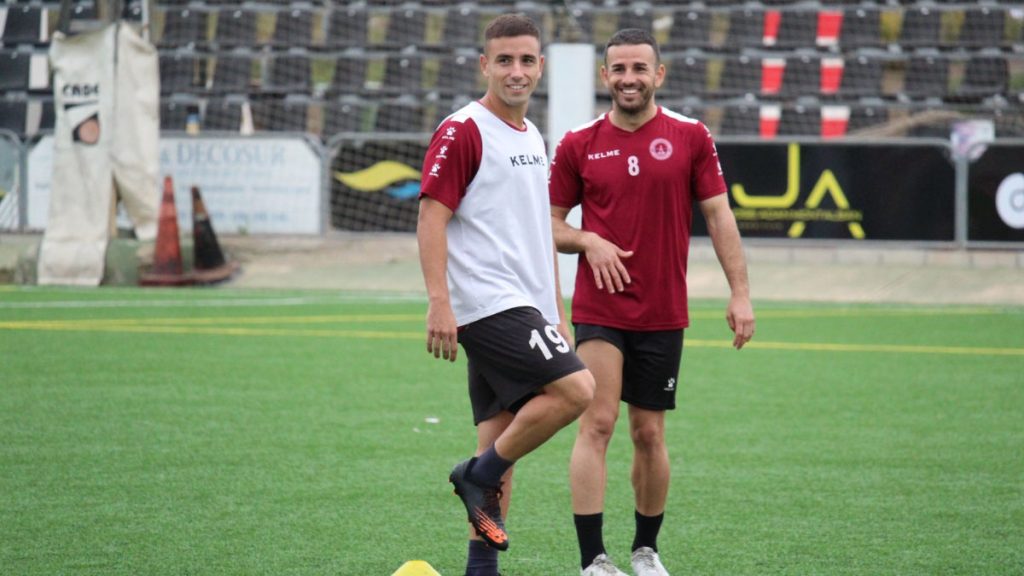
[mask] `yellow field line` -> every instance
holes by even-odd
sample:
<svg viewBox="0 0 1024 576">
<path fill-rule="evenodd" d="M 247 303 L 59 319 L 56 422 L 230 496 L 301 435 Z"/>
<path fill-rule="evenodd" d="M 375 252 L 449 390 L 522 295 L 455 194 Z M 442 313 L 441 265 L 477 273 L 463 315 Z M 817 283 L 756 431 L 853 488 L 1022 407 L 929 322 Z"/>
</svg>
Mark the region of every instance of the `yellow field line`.
<svg viewBox="0 0 1024 576">
<path fill-rule="evenodd" d="M 29 321 L 45 325 L 49 323 L 64 324 L 80 323 L 91 326 L 108 325 L 177 325 L 262 324 L 305 324 L 383 322 L 421 322 L 425 320 L 425 314 L 387 314 L 381 315 L 275 316 L 251 317 L 212 317 L 190 318 L 123 318 L 68 320 L 49 320 Z M 0 322 L 0 327 L 10 323 Z"/>
<path fill-rule="evenodd" d="M 113 324 L 92 324 L 85 322 L 72 322 L 68 323 L 54 322 L 2 322 L 0 329 L 23 330 L 95 332 L 200 335 L 251 336 L 297 336 L 363 338 L 382 339 L 425 339 L 425 335 L 411 332 L 394 332 L 363 330 L 291 329 L 178 326 L 170 325 Z"/>
<path fill-rule="evenodd" d="M 961 347 L 955 346 L 909 345 L 867 344 L 815 343 L 799 343 L 751 341 L 744 348 L 765 350 L 842 352 L 904 353 L 925 354 L 1020 356 L 1024 356 L 1024 348 Z M 714 348 L 732 348 L 732 341 L 689 340 L 685 340 L 685 346 L 707 347 Z"/>
<path fill-rule="evenodd" d="M 838 317 L 900 317 L 990 315 L 1007 314 L 1006 310 L 994 308 L 929 308 L 875 309 L 867 308 L 865 309 L 817 310 L 755 310 L 755 315 L 758 319 L 771 318 L 815 318 Z M 705 310 L 691 311 L 689 315 L 691 319 L 719 319 L 725 317 L 725 307 L 720 311 Z"/>
<path fill-rule="evenodd" d="M 188 325 L 166 325 L 146 324 L 137 318 L 123 323 L 106 320 L 101 322 L 89 320 L 77 321 L 40 321 L 0 322 L 0 330 L 70 331 L 89 332 L 239 336 L 267 336 L 386 339 L 425 340 L 425 334 L 421 332 L 403 331 L 301 329 L 234 327 L 215 327 Z M 1024 356 L 1024 348 L 1007 348 L 886 344 L 854 344 L 799 342 L 773 342 L 755 341 L 746 345 L 748 349 L 763 350 L 876 353 L 895 353 L 988 356 Z M 685 345 L 689 347 L 714 348 L 731 348 L 731 340 L 716 340 L 687 339 Z"/>
</svg>

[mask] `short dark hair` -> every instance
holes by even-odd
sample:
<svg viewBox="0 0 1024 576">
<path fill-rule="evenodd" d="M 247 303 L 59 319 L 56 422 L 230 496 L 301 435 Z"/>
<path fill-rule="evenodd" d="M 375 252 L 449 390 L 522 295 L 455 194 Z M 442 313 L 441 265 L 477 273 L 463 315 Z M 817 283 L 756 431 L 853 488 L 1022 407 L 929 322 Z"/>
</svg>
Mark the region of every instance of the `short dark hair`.
<svg viewBox="0 0 1024 576">
<path fill-rule="evenodd" d="M 532 36 L 536 38 L 540 41 L 540 29 L 534 21 L 522 13 L 512 13 L 501 15 L 497 17 L 488 24 L 485 30 L 485 43 L 496 38 L 501 38 L 523 36 Z"/>
<path fill-rule="evenodd" d="M 656 64 L 660 64 L 660 51 L 656 39 L 649 31 L 637 28 L 628 28 L 617 31 L 609 40 L 606 45 L 604 53 L 604 58 L 606 65 L 608 60 L 608 49 L 613 46 L 626 45 L 639 45 L 646 44 L 652 47 L 656 58 Z"/>
</svg>

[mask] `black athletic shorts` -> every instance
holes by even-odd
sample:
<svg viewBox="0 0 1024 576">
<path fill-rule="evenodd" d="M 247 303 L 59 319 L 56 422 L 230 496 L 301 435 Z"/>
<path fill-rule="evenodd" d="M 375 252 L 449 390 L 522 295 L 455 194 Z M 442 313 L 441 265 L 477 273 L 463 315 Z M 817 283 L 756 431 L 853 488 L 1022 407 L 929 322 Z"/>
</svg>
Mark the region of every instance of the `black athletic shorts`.
<svg viewBox="0 0 1024 576">
<path fill-rule="evenodd" d="M 588 324 L 575 324 L 575 338 L 577 346 L 588 340 L 601 339 L 610 343 L 620 350 L 624 358 L 622 392 L 622 400 L 632 405 L 649 410 L 671 410 L 676 408 L 675 398 L 683 344 L 683 330 L 649 331 L 633 331 Z"/>
<path fill-rule="evenodd" d="M 531 307 L 518 307 L 478 320 L 460 328 L 458 338 L 467 356 L 469 391 L 475 425 L 505 410 L 515 413 L 544 386 L 569 374 L 586 368 L 569 345 L 557 331 L 557 327 L 548 323 L 538 310 Z"/>
</svg>

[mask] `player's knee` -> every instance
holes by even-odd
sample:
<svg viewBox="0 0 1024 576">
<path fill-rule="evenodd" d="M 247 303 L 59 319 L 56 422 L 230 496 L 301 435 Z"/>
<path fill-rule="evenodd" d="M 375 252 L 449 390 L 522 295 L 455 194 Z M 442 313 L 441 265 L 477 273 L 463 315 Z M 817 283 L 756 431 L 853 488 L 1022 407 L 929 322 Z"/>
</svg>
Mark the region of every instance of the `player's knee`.
<svg viewBox="0 0 1024 576">
<path fill-rule="evenodd" d="M 563 397 L 567 405 L 567 409 L 574 417 L 579 417 L 587 408 L 593 400 L 595 391 L 595 382 L 593 377 L 589 370 L 581 370 L 566 377 L 565 386 L 562 387 Z"/>
<path fill-rule="evenodd" d="M 631 429 L 631 438 L 636 448 L 642 450 L 652 450 L 657 449 L 664 445 L 664 436 L 663 427 L 652 423 L 650 424 L 642 424 Z"/>
<path fill-rule="evenodd" d="M 580 422 L 580 434 L 585 436 L 593 443 L 605 446 L 609 444 L 614 432 L 616 421 L 615 414 L 605 414 L 595 415 L 589 414 Z"/>
</svg>

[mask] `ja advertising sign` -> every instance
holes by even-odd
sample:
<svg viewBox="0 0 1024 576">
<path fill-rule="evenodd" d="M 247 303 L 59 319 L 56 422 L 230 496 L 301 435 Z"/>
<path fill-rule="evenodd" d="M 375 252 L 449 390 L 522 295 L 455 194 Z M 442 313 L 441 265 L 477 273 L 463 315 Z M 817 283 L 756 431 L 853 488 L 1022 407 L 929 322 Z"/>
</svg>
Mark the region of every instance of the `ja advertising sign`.
<svg viewBox="0 0 1024 576">
<path fill-rule="evenodd" d="M 781 142 L 763 143 L 720 142 L 718 152 L 738 226 L 745 237 L 932 241 L 953 242 L 955 233 L 955 167 L 946 147 L 933 144 L 898 143 L 885 145 Z M 699 216 L 694 219 L 694 234 L 707 235 L 706 225 Z"/>
<path fill-rule="evenodd" d="M 162 137 L 160 143 L 160 176 L 172 176 L 175 187 L 175 201 L 180 227 L 184 230 L 191 230 L 191 186 L 199 186 L 208 213 L 217 233 L 292 234 L 318 234 L 321 230 L 322 161 L 319 152 L 303 138 L 223 137 L 184 137 Z M 45 230 L 49 205 L 50 177 L 53 159 L 53 138 L 47 135 L 30 152 L 28 165 L 28 227 Z M 154 183 L 154 195 L 160 195 L 159 183 Z"/>
</svg>

